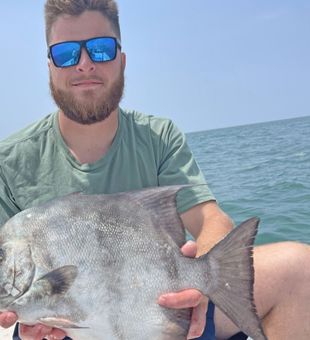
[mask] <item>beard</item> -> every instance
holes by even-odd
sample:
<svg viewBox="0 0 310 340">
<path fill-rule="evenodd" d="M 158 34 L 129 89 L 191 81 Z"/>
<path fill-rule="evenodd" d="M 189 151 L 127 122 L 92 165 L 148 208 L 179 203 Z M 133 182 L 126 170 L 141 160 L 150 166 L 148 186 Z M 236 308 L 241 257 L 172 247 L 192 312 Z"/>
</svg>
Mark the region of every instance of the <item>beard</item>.
<svg viewBox="0 0 310 340">
<path fill-rule="evenodd" d="M 93 124 L 104 120 L 109 117 L 112 112 L 117 108 L 122 98 L 124 89 L 124 71 L 121 71 L 119 77 L 113 82 L 108 90 L 103 95 L 100 99 L 94 98 L 94 94 L 92 90 L 86 91 L 83 95 L 84 99 L 82 100 L 68 91 L 59 89 L 54 82 L 50 73 L 50 80 L 49 82 L 51 94 L 56 104 L 63 112 L 67 118 L 80 124 L 87 125 Z"/>
</svg>

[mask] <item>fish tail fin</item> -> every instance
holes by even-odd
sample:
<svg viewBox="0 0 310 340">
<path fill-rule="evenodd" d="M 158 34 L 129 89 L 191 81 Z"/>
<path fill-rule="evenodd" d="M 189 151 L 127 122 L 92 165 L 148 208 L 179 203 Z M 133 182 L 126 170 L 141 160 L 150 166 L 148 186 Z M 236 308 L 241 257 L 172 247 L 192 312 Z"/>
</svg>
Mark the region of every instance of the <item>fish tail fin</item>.
<svg viewBox="0 0 310 340">
<path fill-rule="evenodd" d="M 253 296 L 254 273 L 253 258 L 253 245 L 259 222 L 259 218 L 251 218 L 232 230 L 226 237 L 219 242 L 206 254 L 198 258 L 200 261 L 204 261 L 207 266 L 207 284 L 205 293 L 216 306 L 220 309 L 244 332 L 249 336 L 256 340 L 263 340 L 267 339 L 262 330 L 259 318 L 257 314 Z"/>
</svg>

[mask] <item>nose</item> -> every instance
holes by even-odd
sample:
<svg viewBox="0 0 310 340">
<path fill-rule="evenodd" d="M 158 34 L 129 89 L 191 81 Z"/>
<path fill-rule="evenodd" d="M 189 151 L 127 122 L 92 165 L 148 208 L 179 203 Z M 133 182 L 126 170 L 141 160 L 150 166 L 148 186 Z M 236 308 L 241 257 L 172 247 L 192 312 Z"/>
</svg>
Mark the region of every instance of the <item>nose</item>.
<svg viewBox="0 0 310 340">
<path fill-rule="evenodd" d="M 91 72 L 95 70 L 95 64 L 90 58 L 85 48 L 82 48 L 79 62 L 76 67 L 79 72 Z"/>
</svg>

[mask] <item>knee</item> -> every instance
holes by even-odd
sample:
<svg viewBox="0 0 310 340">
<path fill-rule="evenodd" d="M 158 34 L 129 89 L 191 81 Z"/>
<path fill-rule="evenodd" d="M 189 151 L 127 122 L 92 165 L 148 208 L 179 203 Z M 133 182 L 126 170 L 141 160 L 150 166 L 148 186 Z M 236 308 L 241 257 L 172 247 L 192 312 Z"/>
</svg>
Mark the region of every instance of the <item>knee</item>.
<svg viewBox="0 0 310 340">
<path fill-rule="evenodd" d="M 289 241 L 262 245 L 254 248 L 255 283 L 254 291 L 257 308 L 260 316 L 263 317 L 269 313 L 275 306 L 281 304 L 289 298 L 294 297 L 294 292 L 308 289 L 310 280 L 310 247 L 304 244 Z"/>
<path fill-rule="evenodd" d="M 306 261 L 308 259 L 309 261 L 310 255 L 310 246 L 302 243 L 290 241 L 288 241 L 282 243 L 285 252 L 288 257 L 296 260 L 300 262 Z"/>
<path fill-rule="evenodd" d="M 307 279 L 310 281 L 310 246 L 296 242 L 289 241 L 287 242 L 282 242 L 269 244 L 257 247 L 256 251 L 258 262 L 257 264 L 265 275 L 265 276 L 269 277 L 271 282 L 274 280 L 279 281 L 286 285 L 294 286 L 297 281 Z M 262 266 L 259 266 L 261 262 Z"/>
<path fill-rule="evenodd" d="M 298 283 L 298 280 L 306 280 L 304 279 L 310 280 L 310 265 L 309 267 L 310 259 L 310 246 L 301 243 L 295 242 L 284 242 L 280 243 L 281 247 L 281 252 L 282 262 L 288 276 L 287 279 L 297 283 Z"/>
</svg>

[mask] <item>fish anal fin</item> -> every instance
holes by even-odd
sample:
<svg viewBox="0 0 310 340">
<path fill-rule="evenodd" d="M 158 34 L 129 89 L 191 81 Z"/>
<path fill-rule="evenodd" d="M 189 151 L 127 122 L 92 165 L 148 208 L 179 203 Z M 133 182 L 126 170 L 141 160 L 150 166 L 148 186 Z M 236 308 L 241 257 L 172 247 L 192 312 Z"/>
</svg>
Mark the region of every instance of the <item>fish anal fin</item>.
<svg viewBox="0 0 310 340">
<path fill-rule="evenodd" d="M 67 292 L 75 280 L 78 274 L 78 270 L 76 266 L 71 265 L 67 265 L 56 269 L 46 274 L 37 280 L 35 284 L 39 286 L 43 286 L 45 291 L 47 295 L 63 294 Z"/>
<path fill-rule="evenodd" d="M 86 329 L 90 327 L 85 327 L 79 326 L 75 324 L 71 321 L 67 319 L 54 317 L 48 317 L 44 318 L 40 318 L 39 321 L 39 322 L 47 326 L 51 327 L 67 329 Z"/>
</svg>

